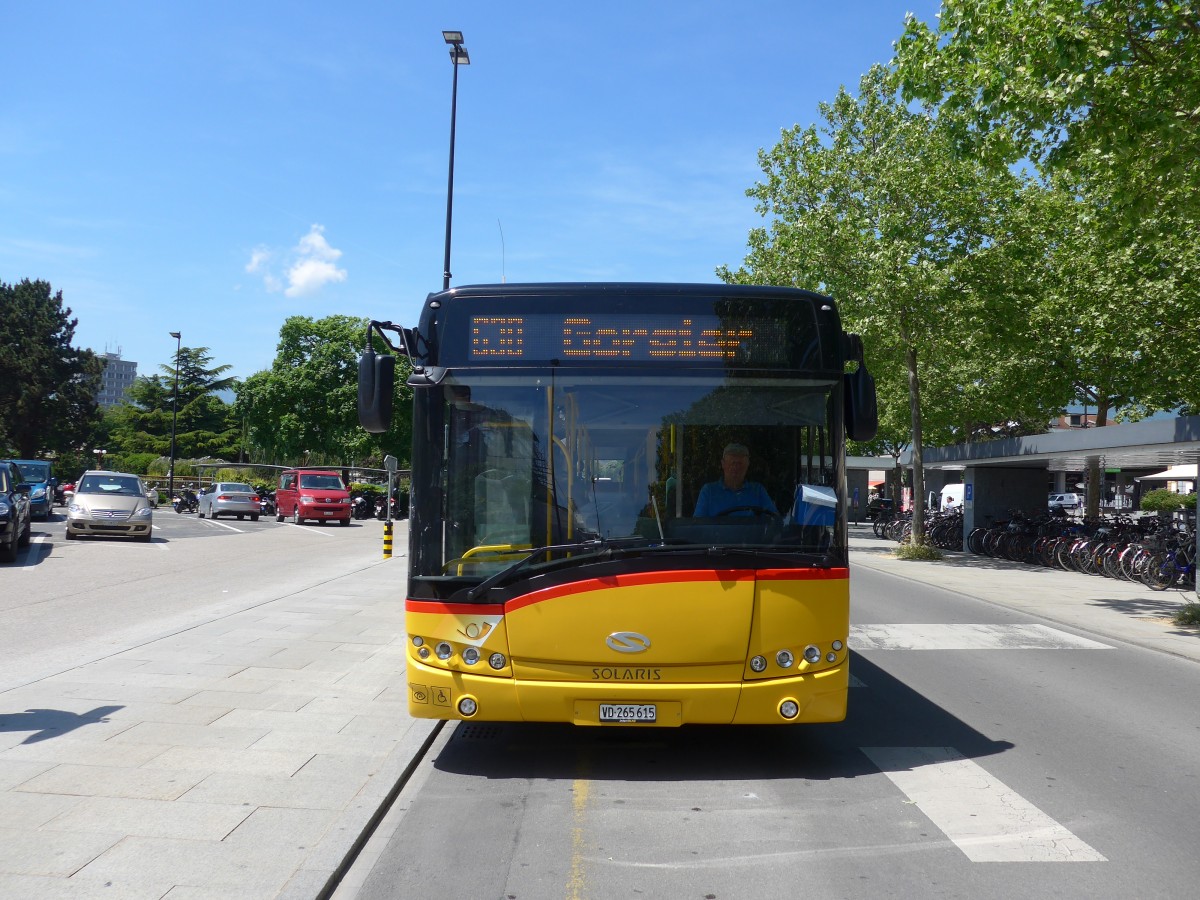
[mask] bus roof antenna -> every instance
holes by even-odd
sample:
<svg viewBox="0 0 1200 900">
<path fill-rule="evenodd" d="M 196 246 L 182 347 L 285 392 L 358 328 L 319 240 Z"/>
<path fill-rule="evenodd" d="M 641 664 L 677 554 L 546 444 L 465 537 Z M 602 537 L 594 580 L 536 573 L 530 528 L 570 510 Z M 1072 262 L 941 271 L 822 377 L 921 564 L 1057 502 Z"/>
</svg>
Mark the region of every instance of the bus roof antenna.
<svg viewBox="0 0 1200 900">
<path fill-rule="evenodd" d="M 506 283 L 505 260 L 505 245 L 503 229 L 499 218 L 498 217 L 497 222 L 500 234 L 502 249 L 502 284 Z"/>
</svg>

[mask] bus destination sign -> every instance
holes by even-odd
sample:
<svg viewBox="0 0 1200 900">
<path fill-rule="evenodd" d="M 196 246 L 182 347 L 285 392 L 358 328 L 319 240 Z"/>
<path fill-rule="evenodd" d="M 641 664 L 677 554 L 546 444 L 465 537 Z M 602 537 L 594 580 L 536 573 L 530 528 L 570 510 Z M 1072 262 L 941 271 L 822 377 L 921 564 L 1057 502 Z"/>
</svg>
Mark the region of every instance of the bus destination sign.
<svg viewBox="0 0 1200 900">
<path fill-rule="evenodd" d="M 772 319 L 735 322 L 713 315 L 639 315 L 633 323 L 629 316 L 536 313 L 523 315 L 471 315 L 470 359 L 477 362 L 485 360 L 672 361 L 754 361 L 763 364 L 777 364 L 786 359 L 788 344 L 785 323 Z"/>
</svg>

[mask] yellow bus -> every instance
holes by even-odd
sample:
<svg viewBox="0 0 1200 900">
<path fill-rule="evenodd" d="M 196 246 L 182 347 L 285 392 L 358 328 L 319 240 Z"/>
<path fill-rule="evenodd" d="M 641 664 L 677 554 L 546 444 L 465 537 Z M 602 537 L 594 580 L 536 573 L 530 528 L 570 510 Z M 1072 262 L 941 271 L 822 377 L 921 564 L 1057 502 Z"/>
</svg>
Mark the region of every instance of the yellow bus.
<svg viewBox="0 0 1200 900">
<path fill-rule="evenodd" d="M 429 295 L 416 328 L 371 322 L 359 377 L 360 420 L 370 431 L 385 431 L 391 419 L 395 356 L 375 353 L 376 336 L 411 362 L 413 398 L 409 569 L 406 601 L 408 703 L 412 716 L 452 720 L 565 722 L 594 726 L 670 727 L 697 723 L 760 724 L 841 721 L 847 707 L 849 603 L 844 438 L 869 439 L 876 429 L 874 389 L 857 336 L 844 334 L 834 301 L 814 293 L 778 287 L 659 284 L 504 284 L 461 287 Z"/>
</svg>

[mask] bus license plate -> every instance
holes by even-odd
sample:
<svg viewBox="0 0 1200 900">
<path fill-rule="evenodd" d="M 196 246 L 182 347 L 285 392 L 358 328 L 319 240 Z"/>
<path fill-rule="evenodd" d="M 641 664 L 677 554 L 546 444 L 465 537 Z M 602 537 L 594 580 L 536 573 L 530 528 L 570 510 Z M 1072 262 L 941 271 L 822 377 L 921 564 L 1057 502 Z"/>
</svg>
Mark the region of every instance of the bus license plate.
<svg viewBox="0 0 1200 900">
<path fill-rule="evenodd" d="M 647 722 L 652 723 L 656 721 L 656 706 L 652 704 L 609 704 L 601 703 L 599 709 L 599 718 L 600 722 L 627 723 Z"/>
</svg>

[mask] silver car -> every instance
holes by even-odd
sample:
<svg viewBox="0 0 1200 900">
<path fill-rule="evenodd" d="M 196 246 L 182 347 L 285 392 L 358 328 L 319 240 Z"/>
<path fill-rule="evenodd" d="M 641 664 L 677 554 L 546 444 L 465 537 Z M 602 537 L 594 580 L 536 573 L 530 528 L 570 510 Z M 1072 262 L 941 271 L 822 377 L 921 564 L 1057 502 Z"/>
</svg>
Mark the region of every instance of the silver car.
<svg viewBox="0 0 1200 900">
<path fill-rule="evenodd" d="M 81 536 L 111 536 L 128 537 L 147 542 L 152 539 L 152 509 L 146 495 L 146 488 L 137 475 L 108 471 L 86 471 L 77 481 L 74 493 L 67 508 L 66 539 L 73 540 Z"/>
<path fill-rule="evenodd" d="M 261 511 L 259 498 L 254 488 L 245 483 L 221 482 L 212 485 L 200 494 L 198 515 L 200 519 L 208 516 L 215 520 L 222 515 L 235 515 L 241 521 L 248 515 L 253 522 L 259 519 Z"/>
</svg>

